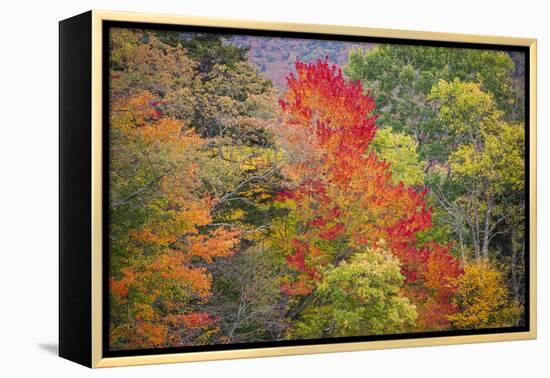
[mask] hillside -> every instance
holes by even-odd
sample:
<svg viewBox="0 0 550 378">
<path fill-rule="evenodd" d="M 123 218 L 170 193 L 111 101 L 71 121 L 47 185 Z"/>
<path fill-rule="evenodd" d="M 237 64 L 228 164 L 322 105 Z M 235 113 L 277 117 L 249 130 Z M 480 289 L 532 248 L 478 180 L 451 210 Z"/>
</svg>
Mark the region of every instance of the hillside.
<svg viewBox="0 0 550 378">
<path fill-rule="evenodd" d="M 297 57 L 306 62 L 321 58 L 324 59 L 327 55 L 331 62 L 336 63 L 341 66 L 346 65 L 349 51 L 353 49 L 360 48 L 367 49 L 373 46 L 373 44 L 322 40 L 304 39 L 290 39 L 250 36 L 233 35 L 225 41 L 239 47 L 245 47 L 249 49 L 248 56 L 248 61 L 258 68 L 260 72 L 278 88 L 284 87 L 285 83 L 285 78 L 289 71 L 293 71 Z"/>
</svg>

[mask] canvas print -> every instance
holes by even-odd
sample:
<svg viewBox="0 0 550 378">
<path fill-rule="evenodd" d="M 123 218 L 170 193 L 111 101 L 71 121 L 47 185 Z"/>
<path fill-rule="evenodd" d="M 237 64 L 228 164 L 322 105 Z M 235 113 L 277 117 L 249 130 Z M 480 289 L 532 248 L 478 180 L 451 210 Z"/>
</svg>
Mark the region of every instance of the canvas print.
<svg viewBox="0 0 550 378">
<path fill-rule="evenodd" d="M 526 259 L 528 254 L 526 189 L 525 52 L 492 47 L 444 45 L 345 38 L 313 38 L 303 35 L 198 29 L 110 27 L 108 31 L 108 240 L 107 347 L 110 352 L 240 345 L 298 345 L 302 342 L 369 340 L 378 337 L 423 336 L 518 329 L 526 325 Z"/>
</svg>

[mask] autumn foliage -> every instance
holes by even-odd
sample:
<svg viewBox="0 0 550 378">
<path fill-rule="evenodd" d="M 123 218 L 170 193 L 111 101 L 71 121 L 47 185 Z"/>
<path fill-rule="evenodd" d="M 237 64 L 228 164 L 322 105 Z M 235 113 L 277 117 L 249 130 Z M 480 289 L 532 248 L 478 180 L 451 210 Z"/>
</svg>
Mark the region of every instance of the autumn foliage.
<svg viewBox="0 0 550 378">
<path fill-rule="evenodd" d="M 379 335 L 512 326 L 522 321 L 520 253 L 522 246 L 521 208 L 516 197 L 521 186 L 522 143 L 512 143 L 522 131 L 521 124 L 504 118 L 491 94 L 484 93 L 481 84 L 441 81 L 432 83 L 430 95 L 406 97 L 418 89 L 408 81 L 424 68 L 382 67 L 404 51 L 374 48 L 372 55 L 350 52 L 350 66 L 343 72 L 330 58 L 297 62 L 281 88 L 266 80 L 269 68 L 252 66 L 249 50 L 230 43 L 231 36 L 113 28 L 109 35 L 109 249 L 109 350 L 128 350 L 335 337 Z M 514 252 L 510 270 L 489 258 L 497 245 L 509 246 L 500 250 Z M 445 64 L 444 49 L 432 53 Z M 511 299 L 508 280 L 513 282 L 515 300 Z M 515 145 L 504 157 L 502 145 Z M 389 79 L 399 69 L 398 85 Z M 404 60 L 424 59 L 423 53 Z M 378 54 L 395 54 L 378 61 Z M 375 58 L 377 65 L 361 64 Z"/>
<path fill-rule="evenodd" d="M 488 261 L 482 260 L 466 264 L 464 274 L 456 280 L 457 293 L 451 300 L 452 304 L 458 308 L 458 313 L 450 315 L 449 319 L 456 328 L 467 329 L 486 327 L 512 327 L 522 312 L 521 304 L 509 300 L 503 273 Z"/>
<path fill-rule="evenodd" d="M 155 108 L 156 102 L 150 92 L 145 91 L 136 96 L 113 103 L 112 127 L 128 142 L 139 144 L 141 153 L 159 165 L 162 159 L 169 159 L 173 164 L 166 172 L 151 178 L 150 185 L 155 185 L 157 199 L 150 201 L 147 206 L 155 214 L 137 228 L 127 230 L 128 241 L 127 258 L 117 278 L 111 277 L 110 290 L 114 303 L 128 308 L 129 323 L 122 327 L 113 327 L 111 331 L 114 343 L 123 342 L 128 346 L 145 347 L 158 347 L 176 344 L 181 345 L 195 341 L 195 333 L 203 338 L 204 329 L 214 333 L 217 319 L 204 312 L 195 310 L 197 304 L 206 303 L 211 295 L 212 278 L 205 266 L 199 266 L 197 262 L 212 263 L 215 258 L 232 255 L 239 241 L 238 237 L 240 233 L 236 228 L 218 227 L 205 228 L 212 222 L 211 209 L 217 200 L 209 195 L 198 196 L 193 193 L 198 189 L 197 173 L 198 165 L 186 159 L 177 161 L 177 157 L 201 146 L 204 142 L 191 130 L 186 130 L 180 121 L 162 116 Z M 116 207 L 125 205 L 124 200 L 119 200 Z M 162 303 L 161 307 L 153 304 Z"/>
<path fill-rule="evenodd" d="M 289 203 L 299 217 L 300 229 L 290 240 L 287 262 L 297 273 L 295 278 L 284 284 L 283 289 L 287 294 L 306 295 L 310 293 L 316 280 L 323 279 L 317 272 L 319 265 L 336 264 L 363 249 L 376 247 L 382 240 L 400 261 L 407 284 L 415 287 L 410 297 L 419 307 L 419 318 L 427 329 L 446 323 L 446 316 L 455 310 L 448 300 L 454 289 L 450 282 L 462 273 L 458 260 L 450 254 L 450 248 L 433 243 L 418 246 L 417 235 L 431 226 L 431 211 L 424 202 L 425 190 L 406 186 L 401 182 L 394 184 L 391 180 L 391 165 L 380 158 L 369 147 L 376 132 L 376 118 L 372 115 L 375 105 L 369 93 L 364 93 L 361 83 L 347 81 L 340 70 L 326 60 L 313 63 L 296 62 L 296 73 L 288 77 L 288 90 L 279 101 L 285 122 L 280 131 L 285 143 L 297 145 L 297 149 L 291 152 L 285 171 L 290 179 L 286 187 L 278 196 L 279 201 Z"/>
</svg>

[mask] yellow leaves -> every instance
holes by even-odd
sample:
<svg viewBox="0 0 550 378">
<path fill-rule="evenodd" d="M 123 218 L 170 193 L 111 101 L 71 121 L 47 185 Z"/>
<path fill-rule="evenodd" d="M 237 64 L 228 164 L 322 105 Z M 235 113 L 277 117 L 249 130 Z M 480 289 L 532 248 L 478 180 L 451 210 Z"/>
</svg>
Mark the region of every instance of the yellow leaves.
<svg viewBox="0 0 550 378">
<path fill-rule="evenodd" d="M 201 168 L 196 153 L 206 142 L 183 122 L 163 116 L 156 108 L 155 98 L 150 92 L 144 91 L 138 95 L 115 102 L 112 120 L 117 132 L 116 151 L 124 156 L 116 160 L 119 164 L 126 163 L 125 169 L 135 170 L 144 176 L 127 178 L 113 175 L 114 179 L 124 183 L 133 182 L 138 189 L 131 188 L 125 191 L 136 193 L 137 202 L 148 215 L 139 226 L 126 232 L 130 242 L 126 247 L 129 257 L 121 280 L 111 279 L 111 294 L 118 305 L 128 305 L 127 316 L 131 330 L 115 330 L 114 335 L 118 334 L 133 345 L 156 347 L 170 342 L 165 316 L 180 314 L 190 302 L 205 303 L 210 298 L 212 279 L 206 267 L 193 266 L 200 260 L 211 264 L 215 257 L 228 256 L 233 253 L 239 239 L 240 232 L 221 228 L 203 228 L 212 222 L 211 211 L 216 202 L 210 195 L 199 190 L 202 184 L 198 173 Z M 129 197 L 125 194 L 116 197 Z"/>
<path fill-rule="evenodd" d="M 155 312 L 153 308 L 150 304 L 142 303 L 136 303 L 133 309 L 135 313 L 135 319 L 138 320 L 149 321 L 154 320 L 155 316 Z"/>
<path fill-rule="evenodd" d="M 459 136 L 475 136 L 480 129 L 487 128 L 494 128 L 497 120 L 502 116 L 502 112 L 497 109 L 493 95 L 489 92 L 483 92 L 481 83 L 469 82 L 463 82 L 456 79 L 451 82 L 441 80 L 432 89 L 428 99 L 438 103 L 438 116 L 449 128 L 452 133 Z"/>
<path fill-rule="evenodd" d="M 173 87 L 182 87 L 191 85 L 193 77 L 193 71 L 196 63 L 188 57 L 183 49 L 164 44 L 154 35 L 145 31 L 113 28 L 110 34 L 111 56 L 111 73 L 118 73 L 123 72 L 124 76 L 111 75 L 111 87 L 117 93 L 134 90 L 147 89 L 151 91 L 164 92 Z"/>
<path fill-rule="evenodd" d="M 200 42 L 192 51 L 185 50 L 184 43 L 165 43 L 166 34 L 142 30 L 114 29 L 110 35 L 110 136 L 111 170 L 110 174 L 113 222 L 111 265 L 113 298 L 116 305 L 111 308 L 114 343 L 126 347 L 149 347 L 164 345 L 180 345 L 193 342 L 208 343 L 217 331 L 215 318 L 208 319 L 196 311 L 210 299 L 212 279 L 207 266 L 217 258 L 230 256 L 237 248 L 244 230 L 213 224 L 215 215 L 217 222 L 241 223 L 247 221 L 251 210 L 245 209 L 240 202 L 268 202 L 272 195 L 271 177 L 279 157 L 272 147 L 273 137 L 267 127 L 275 124 L 274 93 L 270 85 L 243 58 L 236 56 L 221 64 L 206 51 L 197 51 L 206 46 L 210 47 L 209 41 Z M 166 332 L 174 328 L 181 329 L 191 325 L 198 326 L 202 331 Z M 123 266 L 129 268 L 128 275 L 120 270 Z M 253 177 L 265 175 L 265 182 Z M 254 233 L 246 229 L 248 238 Z"/>
<path fill-rule="evenodd" d="M 212 263 L 214 257 L 228 256 L 233 253 L 233 248 L 237 245 L 241 231 L 234 229 L 226 229 L 222 227 L 214 228 L 207 234 L 199 234 L 198 227 L 207 226 L 211 221 L 209 209 L 199 202 L 187 204 L 181 208 L 166 212 L 164 217 L 160 219 L 155 223 L 150 223 L 147 228 L 140 230 L 132 230 L 128 233 L 134 240 L 161 248 L 173 245 L 181 250 L 184 255 L 201 258 L 208 263 Z"/>
<path fill-rule="evenodd" d="M 184 206 L 176 211 L 175 221 L 177 224 L 177 230 L 173 230 L 178 234 L 184 234 L 188 233 L 195 234 L 197 233 L 197 227 L 201 227 L 207 225 L 212 221 L 207 201 L 196 201 L 198 202 L 181 205 Z"/>
<path fill-rule="evenodd" d="M 230 211 L 228 213 L 225 218 L 226 218 L 227 221 L 231 221 L 232 222 L 242 220 L 243 218 L 246 214 L 246 212 L 242 209 L 237 208 Z"/>
<path fill-rule="evenodd" d="M 162 145 L 166 143 L 174 143 L 178 142 L 183 143 L 183 147 L 190 142 L 186 138 L 182 138 L 183 123 L 179 121 L 172 119 L 163 118 L 153 123 L 150 123 L 136 130 L 141 139 L 147 143 Z M 192 133 L 192 131 L 188 131 L 188 135 Z"/>
<path fill-rule="evenodd" d="M 244 171 L 254 171 L 258 169 L 262 169 L 266 167 L 269 167 L 270 163 L 268 157 L 259 155 L 260 156 L 251 156 L 247 159 L 241 163 L 239 168 Z"/>
<path fill-rule="evenodd" d="M 159 255 L 151 265 L 151 272 L 154 274 L 159 274 L 162 281 L 162 285 L 176 285 L 189 290 L 195 295 L 204 300 L 210 297 L 211 279 L 205 267 L 192 267 L 187 264 L 190 262 L 190 256 L 182 251 L 176 250 L 166 250 L 163 254 Z"/>
<path fill-rule="evenodd" d="M 166 246 L 177 242 L 180 237 L 187 235 L 193 235 L 198 233 L 197 227 L 203 226 L 211 222 L 210 214 L 207 207 L 205 207 L 205 202 L 188 203 L 182 202 L 171 202 L 166 205 L 160 207 L 158 211 L 164 214 L 162 217 L 150 221 L 142 230 L 129 230 L 129 236 L 136 240 L 146 244 L 156 245 L 158 247 Z"/>
<path fill-rule="evenodd" d="M 437 103 L 438 118 L 449 130 L 454 137 L 457 146 L 451 153 L 449 157 L 450 166 L 458 181 L 476 188 L 470 190 L 484 193 L 490 191 L 494 194 L 500 194 L 509 189 L 516 190 L 522 190 L 525 181 L 524 162 L 525 126 L 521 123 L 511 124 L 504 119 L 502 111 L 498 109 L 495 101 L 491 92 L 483 92 L 481 83 L 465 82 L 456 79 L 451 82 L 441 80 L 437 85 L 433 87 L 429 99 Z"/>
<path fill-rule="evenodd" d="M 151 244 L 159 246 L 175 242 L 177 238 L 176 236 L 165 231 L 159 230 L 153 231 L 149 229 L 144 229 L 139 231 L 135 230 L 129 230 L 129 236 L 136 240 L 146 244 Z"/>
<path fill-rule="evenodd" d="M 455 327 L 464 329 L 475 328 L 509 327 L 516 325 L 520 317 L 522 310 L 521 306 L 510 298 L 505 282 L 504 274 L 488 261 L 483 260 L 466 264 L 463 275 L 456 281 L 457 291 L 451 302 L 458 308 L 458 313 L 447 316 Z"/>
<path fill-rule="evenodd" d="M 348 260 L 344 261 L 337 266 L 329 265 L 322 270 L 323 280 L 317 282 L 314 294 L 320 306 L 311 306 L 305 310 L 300 320 L 292 325 L 291 332 L 298 332 L 303 337 L 366 335 L 400 332 L 407 330 L 413 325 L 417 315 L 415 307 L 408 299 L 402 296 L 401 290 L 403 283 L 403 277 L 400 272 L 400 262 L 380 241 L 380 248 L 366 249 L 355 254 Z"/>
<path fill-rule="evenodd" d="M 128 138 L 133 138 L 142 143 L 152 150 L 158 150 L 163 149 L 169 153 L 182 153 L 189 147 L 198 148 L 204 144 L 203 140 L 195 133 L 193 129 L 188 129 L 186 124 L 179 120 L 163 116 L 162 112 L 156 108 L 158 102 L 154 96 L 148 91 L 144 91 L 137 95 L 129 98 L 124 98 L 114 102 L 111 120 L 112 126 L 120 129 L 127 134 Z"/>
<path fill-rule="evenodd" d="M 522 124 L 512 124 L 500 121 L 498 131 L 485 135 L 485 149 L 484 158 L 493 169 L 491 169 L 492 177 L 495 184 L 501 189 L 506 186 L 510 186 L 515 190 L 523 190 L 525 183 L 525 163 L 524 159 L 525 143 L 525 126 Z"/>
<path fill-rule="evenodd" d="M 512 124 L 502 121 L 497 121 L 498 130 L 487 132 L 482 132 L 478 142 L 461 145 L 449 156 L 449 162 L 453 171 L 461 180 L 469 182 L 477 182 L 483 178 L 488 180 L 493 191 L 499 193 L 508 188 L 515 190 L 522 190 L 525 182 L 524 149 L 525 128 L 523 124 Z"/>
</svg>

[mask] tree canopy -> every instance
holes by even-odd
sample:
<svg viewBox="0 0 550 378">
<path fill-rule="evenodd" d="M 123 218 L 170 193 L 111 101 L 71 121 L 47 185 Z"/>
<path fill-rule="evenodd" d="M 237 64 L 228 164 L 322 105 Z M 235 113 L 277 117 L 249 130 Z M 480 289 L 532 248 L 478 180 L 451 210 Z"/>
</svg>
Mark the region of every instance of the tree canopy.
<svg viewBox="0 0 550 378">
<path fill-rule="evenodd" d="M 111 28 L 109 46 L 109 349 L 118 350 L 388 334 L 513 326 L 524 323 L 525 257 L 525 130 L 522 91 L 514 60 L 504 51 L 404 45 L 380 45 L 350 52 L 341 46 L 334 50 L 345 54 L 349 64 L 342 68 L 327 57 L 304 61 L 299 56 L 281 88 L 276 88 L 253 63 L 259 59 L 251 50 L 221 34 Z"/>
</svg>

